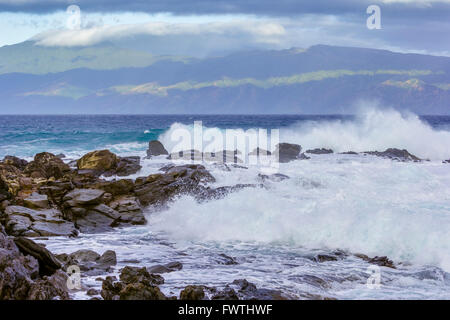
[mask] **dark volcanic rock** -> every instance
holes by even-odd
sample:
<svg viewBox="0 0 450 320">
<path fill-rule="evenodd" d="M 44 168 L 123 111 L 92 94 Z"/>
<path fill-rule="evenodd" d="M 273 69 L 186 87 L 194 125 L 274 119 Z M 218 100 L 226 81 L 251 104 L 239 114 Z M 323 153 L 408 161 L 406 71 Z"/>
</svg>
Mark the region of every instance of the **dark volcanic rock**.
<svg viewBox="0 0 450 320">
<path fill-rule="evenodd" d="M 101 295 L 106 300 L 166 300 L 167 298 L 159 289 L 157 285 L 164 283 L 164 279 L 160 276 L 151 274 L 144 268 L 131 267 L 127 266 L 121 270 L 120 281 L 116 281 L 113 277 L 108 277 L 103 281 Z"/>
<path fill-rule="evenodd" d="M 202 190 L 201 186 L 206 183 L 214 182 L 215 178 L 201 165 L 192 164 L 192 165 L 175 166 L 171 165 L 162 168 L 163 174 L 154 174 L 147 177 L 137 179 L 135 183 L 135 193 L 142 205 L 163 204 L 174 196 L 180 194 L 195 194 L 200 190 Z"/>
<path fill-rule="evenodd" d="M 264 182 L 265 181 L 280 182 L 284 180 L 289 179 L 289 176 L 282 174 L 278 173 L 270 175 L 265 175 L 260 173 L 259 175 L 258 173 L 258 178 Z"/>
<path fill-rule="evenodd" d="M 6 183 L 2 178 L 0 175 L 0 202 L 11 198 L 11 195 L 9 191 L 9 187 Z"/>
<path fill-rule="evenodd" d="M 82 249 L 77 251 L 70 254 L 64 254 L 56 255 L 56 258 L 63 263 L 63 269 L 66 270 L 68 266 L 75 265 L 79 266 L 81 271 L 83 271 L 83 275 L 92 276 L 101 275 L 107 272 L 112 271 L 113 266 L 117 265 L 117 259 L 115 251 L 109 250 L 105 251 L 102 255 L 99 254 L 94 251 L 86 249 Z"/>
<path fill-rule="evenodd" d="M 24 173 L 34 178 L 44 178 L 48 179 L 52 177 L 56 179 L 62 178 L 63 176 L 71 171 L 70 167 L 66 164 L 59 158 L 52 154 L 47 152 L 43 152 L 35 155 L 34 160 L 27 165 L 24 170 Z"/>
<path fill-rule="evenodd" d="M 166 155 L 168 155 L 169 154 L 167 150 L 164 147 L 162 143 L 157 140 L 154 140 L 149 142 L 149 148 L 147 151 L 147 157 L 149 158 L 153 156 Z"/>
<path fill-rule="evenodd" d="M 27 165 L 28 165 L 28 161 L 19 158 L 14 156 L 10 156 L 8 155 L 4 157 L 3 162 L 5 164 L 14 166 L 20 170 L 24 170 Z"/>
<path fill-rule="evenodd" d="M 140 157 L 136 156 L 134 157 L 126 157 L 120 158 L 114 173 L 118 176 L 126 176 L 134 174 L 138 172 L 142 167 L 140 164 Z"/>
<path fill-rule="evenodd" d="M 274 152 L 275 155 L 278 155 L 279 161 L 281 163 L 285 163 L 298 159 L 301 151 L 301 146 L 296 144 L 282 143 L 281 143 L 276 146 L 276 150 Z"/>
<path fill-rule="evenodd" d="M 402 150 L 394 148 L 389 148 L 383 152 L 373 151 L 365 152 L 365 154 L 368 154 L 380 157 L 387 158 L 398 161 L 411 161 L 418 162 L 422 161 L 422 160 L 414 155 L 410 154 L 407 150 L 404 149 Z"/>
<path fill-rule="evenodd" d="M 330 149 L 320 148 L 315 148 L 317 149 L 307 150 L 306 153 L 319 155 L 324 154 L 332 154 L 333 152 L 334 151 Z"/>
<path fill-rule="evenodd" d="M 199 300 L 205 300 L 205 286 L 200 286 L 190 285 L 185 287 L 180 293 L 180 300 L 192 300 L 190 301 Z"/>
<path fill-rule="evenodd" d="M 235 289 L 240 299 L 245 300 L 288 300 L 289 298 L 288 296 L 284 295 L 281 291 L 268 289 L 259 289 L 253 284 L 244 279 L 240 279 L 234 281 L 230 284 L 228 286 Z"/>
<path fill-rule="evenodd" d="M 33 257 L 38 261 L 39 265 L 39 272 L 41 276 L 49 276 L 53 274 L 62 267 L 60 263 L 52 253 L 42 246 L 29 239 L 22 237 L 16 237 L 14 241 L 20 252 L 25 255 L 29 255 Z"/>
<path fill-rule="evenodd" d="M 361 254 L 355 254 L 355 256 L 371 264 L 374 264 L 379 266 L 383 266 L 391 268 L 396 269 L 394 262 L 387 257 L 385 256 L 380 257 L 376 256 L 373 258 L 368 257 L 367 255 Z"/>
<path fill-rule="evenodd" d="M 163 265 L 156 265 L 148 268 L 148 272 L 152 273 L 153 274 L 157 274 L 168 273 L 181 270 L 183 267 L 183 265 L 181 263 L 177 262 L 173 262 Z"/>
<path fill-rule="evenodd" d="M 30 237 L 41 236 L 77 236 L 77 231 L 73 223 L 62 219 L 62 213 L 56 209 L 36 210 L 19 206 L 8 206 L 5 210 L 5 223 L 7 230 L 11 235 L 20 236 L 22 235 Z"/>
</svg>

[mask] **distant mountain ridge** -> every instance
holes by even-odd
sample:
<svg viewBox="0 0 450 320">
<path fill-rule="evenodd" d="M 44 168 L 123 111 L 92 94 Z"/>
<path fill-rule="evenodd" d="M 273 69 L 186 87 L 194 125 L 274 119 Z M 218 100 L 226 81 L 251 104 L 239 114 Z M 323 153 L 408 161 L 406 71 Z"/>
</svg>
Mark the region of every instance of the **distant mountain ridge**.
<svg viewBox="0 0 450 320">
<path fill-rule="evenodd" d="M 352 113 L 354 105 L 359 101 L 376 101 L 385 106 L 409 110 L 421 114 L 450 114 L 450 58 L 425 55 L 396 53 L 384 50 L 318 45 L 305 49 L 297 49 L 238 52 L 227 56 L 201 59 L 191 59 L 175 57 L 158 57 L 145 53 L 117 48 L 112 45 L 102 44 L 101 46 L 82 48 L 46 48 L 57 61 L 74 61 L 61 65 L 65 70 L 61 72 L 46 73 L 40 62 L 35 69 L 24 73 L 0 73 L 0 113 L 257 113 Z M 36 59 L 33 50 L 21 60 L 28 61 L 27 66 L 32 69 L 33 60 L 45 61 L 40 50 Z M 8 58 L 0 62 L 5 71 L 22 64 L 4 65 Z M 79 58 L 90 54 L 94 55 L 92 62 Z M 5 56 L 4 48 L 0 48 L 0 57 Z M 135 58 L 142 54 L 142 61 Z M 81 62 L 83 68 L 78 67 Z"/>
</svg>

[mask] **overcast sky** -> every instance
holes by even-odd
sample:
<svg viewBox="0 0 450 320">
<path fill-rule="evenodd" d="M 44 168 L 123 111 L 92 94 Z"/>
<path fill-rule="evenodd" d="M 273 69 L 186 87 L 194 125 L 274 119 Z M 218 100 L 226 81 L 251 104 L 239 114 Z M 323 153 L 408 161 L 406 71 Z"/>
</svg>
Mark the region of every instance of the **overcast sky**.
<svg viewBox="0 0 450 320">
<path fill-rule="evenodd" d="M 315 44 L 325 44 L 379 48 L 397 51 L 450 55 L 450 0 L 385 0 L 377 1 L 355 0 L 246 0 L 89 0 L 0 0 L 0 46 L 13 44 L 32 39 L 41 45 L 52 46 L 68 46 L 91 45 L 108 41 L 159 53 L 193 55 L 200 56 L 245 49 L 281 49 L 295 47 L 305 48 Z M 381 29 L 369 30 L 365 23 L 370 14 L 365 11 L 369 5 L 378 5 L 381 10 Z M 74 14 L 66 13 L 68 5 L 78 5 L 81 11 L 81 29 L 73 29 Z"/>
</svg>

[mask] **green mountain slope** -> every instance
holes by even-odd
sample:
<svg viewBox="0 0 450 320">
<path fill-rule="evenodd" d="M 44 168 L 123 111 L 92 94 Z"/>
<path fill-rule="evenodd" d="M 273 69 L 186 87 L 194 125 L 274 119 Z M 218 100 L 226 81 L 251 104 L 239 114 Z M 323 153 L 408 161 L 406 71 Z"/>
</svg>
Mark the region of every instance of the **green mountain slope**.
<svg viewBox="0 0 450 320">
<path fill-rule="evenodd" d="M 120 48 L 109 43 L 88 47 L 69 48 L 67 47 L 51 47 L 37 46 L 33 41 L 28 41 L 15 45 L 0 47 L 0 74 L 10 73 L 15 72 L 33 74 L 41 74 L 61 72 L 79 68 L 87 68 L 97 70 L 111 70 L 126 67 L 144 67 L 149 66 L 158 61 L 164 60 L 177 61 L 184 60 L 181 58 L 173 57 L 155 56 L 150 53 Z"/>
</svg>

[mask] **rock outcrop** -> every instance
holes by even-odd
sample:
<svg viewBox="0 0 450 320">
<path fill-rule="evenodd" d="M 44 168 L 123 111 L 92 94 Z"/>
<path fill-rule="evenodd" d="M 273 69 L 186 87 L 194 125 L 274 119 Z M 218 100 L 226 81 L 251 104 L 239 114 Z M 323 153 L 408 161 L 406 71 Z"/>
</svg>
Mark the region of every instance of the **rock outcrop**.
<svg viewBox="0 0 450 320">
<path fill-rule="evenodd" d="M 145 267 L 143 268 L 131 267 L 127 266 L 121 270 L 120 281 L 116 281 L 113 277 L 108 277 L 103 281 L 101 295 L 106 300 L 166 300 L 168 299 L 160 290 L 158 286 L 164 283 L 164 279 L 160 276 L 149 273 Z"/>
<path fill-rule="evenodd" d="M 63 263 L 63 270 L 67 270 L 68 267 L 72 265 L 76 265 L 81 269 L 83 276 L 92 276 L 101 275 L 113 271 L 113 267 L 117 265 L 117 259 L 115 251 L 109 250 L 105 251 L 102 255 L 99 254 L 94 251 L 86 249 L 82 249 L 77 251 L 70 254 L 62 254 L 56 255 L 57 259 Z"/>
<path fill-rule="evenodd" d="M 19 236 L 37 237 L 38 236 L 76 236 L 78 233 L 73 223 L 67 221 L 62 218 L 62 214 L 59 210 L 55 209 L 35 210 L 20 206 L 8 206 L 5 210 L 4 219 L 7 232 L 12 235 Z"/>
<path fill-rule="evenodd" d="M 67 286 L 67 275 L 57 268 L 57 262 L 51 254 L 42 247 L 28 239 L 20 238 L 15 241 L 7 235 L 0 224 L 0 300 L 64 300 L 69 299 L 69 294 Z"/>
<path fill-rule="evenodd" d="M 153 140 L 149 142 L 149 147 L 147 151 L 147 157 L 150 158 L 153 156 L 167 155 L 169 154 L 167 150 L 165 148 L 162 143 L 157 140 Z"/>
<path fill-rule="evenodd" d="M 299 159 L 300 154 L 301 150 L 302 149 L 300 145 L 295 144 L 283 143 L 279 143 L 281 144 L 277 144 L 276 148 L 273 154 L 277 156 L 280 163 L 286 163 L 294 160 Z"/>
<path fill-rule="evenodd" d="M 306 153 L 319 155 L 326 154 L 332 154 L 334 150 L 322 148 L 315 148 L 317 149 L 313 149 L 305 151 Z"/>
<path fill-rule="evenodd" d="M 373 151 L 363 152 L 366 154 L 372 155 L 385 158 L 391 159 L 397 161 L 406 162 L 408 161 L 419 162 L 423 160 L 421 159 L 405 150 L 405 149 L 402 150 L 394 148 L 390 148 L 382 152 L 377 151 Z"/>
<path fill-rule="evenodd" d="M 139 157 L 126 157 L 122 158 L 107 150 L 97 150 L 87 154 L 77 161 L 77 166 L 79 174 L 90 174 L 96 176 L 104 175 L 105 176 L 111 176 L 115 175 L 122 176 L 126 176 L 137 173 L 141 169 Z"/>
<path fill-rule="evenodd" d="M 35 155 L 34 160 L 29 163 L 24 169 L 24 174 L 28 175 L 33 178 L 43 178 L 47 179 L 52 178 L 58 179 L 63 177 L 63 176 L 71 171 L 70 167 L 52 153 L 44 152 Z"/>
<path fill-rule="evenodd" d="M 135 183 L 136 184 L 135 193 L 141 204 L 145 206 L 150 205 L 163 205 L 174 196 L 180 194 L 194 194 L 202 190 L 201 186 L 207 183 L 214 182 L 215 178 L 201 165 L 192 164 L 180 166 L 169 165 L 160 170 L 164 173 L 158 174 L 154 174 L 144 178 L 138 178 Z"/>
</svg>

